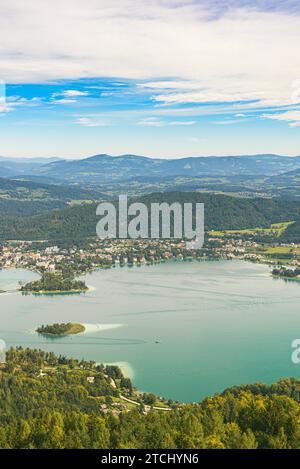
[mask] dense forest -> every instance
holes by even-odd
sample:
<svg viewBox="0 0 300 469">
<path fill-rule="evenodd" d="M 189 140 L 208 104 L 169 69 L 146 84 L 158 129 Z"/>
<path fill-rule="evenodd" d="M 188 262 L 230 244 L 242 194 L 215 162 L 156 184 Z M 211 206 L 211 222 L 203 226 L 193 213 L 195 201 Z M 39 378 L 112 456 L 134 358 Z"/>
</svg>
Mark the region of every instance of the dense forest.
<svg viewBox="0 0 300 469">
<path fill-rule="evenodd" d="M 0 448 L 115 448 L 119 449 L 136 448 L 251 448 L 300 448 L 300 381 L 293 379 L 284 379 L 270 386 L 262 384 L 234 387 L 216 396 L 207 398 L 198 404 L 176 404 L 170 412 L 152 410 L 146 414 L 142 411 L 142 407 L 132 410 L 125 409 L 116 412 L 113 406 L 120 393 L 130 392 L 131 381 L 123 378 L 118 367 L 106 367 L 88 362 L 81 362 L 41 351 L 18 348 L 8 350 L 6 364 L 1 366 L 0 375 Z M 112 386 L 112 378 L 117 384 L 116 388 Z"/>
<path fill-rule="evenodd" d="M 205 203 L 205 226 L 207 230 L 223 230 L 268 227 L 273 223 L 292 221 L 296 222 L 288 228 L 282 236 L 282 240 L 300 241 L 300 209 L 298 201 L 285 201 L 277 199 L 247 199 L 220 195 L 193 193 L 172 192 L 163 194 L 153 194 L 140 198 L 138 202 L 144 202 L 148 207 L 153 202 L 178 202 L 182 203 L 189 202 Z M 32 216 L 0 215 L 0 239 L 37 240 L 52 239 L 50 240 L 77 239 L 96 235 L 96 226 L 99 219 L 96 215 L 96 204 L 86 204 L 59 210 L 52 211 L 50 217 L 49 212 Z"/>
</svg>

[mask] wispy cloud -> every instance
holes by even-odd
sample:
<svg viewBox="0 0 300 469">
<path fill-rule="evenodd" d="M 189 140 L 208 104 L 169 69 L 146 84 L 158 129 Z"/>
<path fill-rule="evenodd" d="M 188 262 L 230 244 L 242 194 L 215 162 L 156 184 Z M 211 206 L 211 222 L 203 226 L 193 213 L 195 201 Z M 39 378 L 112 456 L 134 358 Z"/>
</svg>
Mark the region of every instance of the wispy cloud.
<svg viewBox="0 0 300 469">
<path fill-rule="evenodd" d="M 77 103 L 77 98 L 89 96 L 89 91 L 84 91 L 72 89 L 68 89 L 70 90 L 64 90 L 60 92 L 56 92 L 52 94 L 51 99 L 51 103 L 54 104 L 72 104 Z"/>
<path fill-rule="evenodd" d="M 86 91 L 74 90 L 66 90 L 65 92 L 64 90 L 62 94 L 67 97 L 75 97 L 88 96 L 89 94 L 90 93 Z"/>
<path fill-rule="evenodd" d="M 214 124 L 217 125 L 236 125 L 243 122 L 245 122 L 249 119 L 240 118 L 238 119 L 225 120 L 215 121 Z"/>
<path fill-rule="evenodd" d="M 198 122 L 194 121 L 172 121 L 168 123 L 168 125 L 175 126 L 189 126 L 194 125 Z"/>
<path fill-rule="evenodd" d="M 138 122 L 139 125 L 148 126 L 158 127 L 171 126 L 188 126 L 196 124 L 196 121 L 168 121 L 160 119 L 156 117 L 147 117 Z"/>
<path fill-rule="evenodd" d="M 298 152 L 297 132 L 289 132 L 292 136 L 288 141 L 276 134 L 255 137 L 255 126 L 265 125 L 263 119 L 270 119 L 266 130 L 277 129 L 275 121 L 281 121 L 292 127 L 298 127 L 300 122 L 296 107 L 300 102 L 300 0 L 88 0 L 60 0 L 58 14 L 51 2 L 10 0 L 1 4 L 0 29 L 0 77 L 10 84 L 6 103 L 0 102 L 1 126 L 6 125 L 7 152 L 13 152 L 9 125 L 14 122 L 42 122 L 53 126 L 53 135 L 62 132 L 61 141 L 34 131 L 34 123 L 29 145 L 38 155 L 42 146 L 34 143 L 45 139 L 51 153 L 60 154 L 61 148 L 76 148 L 71 152 L 76 153 L 78 145 L 92 145 L 92 135 L 97 148 L 99 143 L 97 127 L 109 126 L 104 133 L 102 143 L 107 139 L 107 152 L 112 147 L 122 151 L 127 138 L 126 151 L 147 152 L 170 154 L 170 145 L 175 152 L 185 154 L 184 145 L 194 127 L 208 134 L 207 153 L 229 151 L 240 152 L 240 148 L 249 151 L 282 152 L 289 148 L 291 154 Z M 145 142 L 151 132 L 137 132 L 137 126 L 162 128 L 161 134 L 172 134 L 172 138 Z M 253 123 L 248 135 L 245 124 L 240 135 L 235 126 L 250 118 Z M 190 151 L 204 151 L 205 144 L 189 141 Z M 63 128 L 64 121 L 75 129 L 68 141 Z M 225 133 L 225 129 L 217 126 L 226 126 L 227 139 L 213 137 Z M 235 134 L 239 134 L 240 146 L 235 141 Z M 89 138 L 85 141 L 80 137 L 86 133 Z M 262 139 L 266 145 L 259 149 Z M 122 139 L 115 138 L 122 134 Z"/>
<path fill-rule="evenodd" d="M 77 100 L 73 99 L 61 98 L 63 99 L 53 99 L 51 102 L 51 103 L 56 104 L 72 104 L 77 103 Z"/>
<path fill-rule="evenodd" d="M 288 105 L 293 105 L 300 101 L 300 92 L 295 91 L 292 83 L 288 86 L 276 88 L 276 82 L 272 88 L 265 85 L 264 89 L 249 88 L 237 77 L 232 80 L 237 83 L 234 87 L 229 83 L 224 82 L 224 86 L 219 88 L 218 80 L 212 80 L 209 87 L 204 87 L 204 83 L 188 82 L 175 82 L 172 88 L 169 82 L 160 82 L 156 88 L 155 83 L 147 83 L 142 87 L 151 89 L 153 91 L 160 91 L 152 96 L 153 101 L 164 105 L 199 104 L 206 104 L 213 103 L 238 105 L 241 107 L 265 107 L 269 106 L 276 107 Z"/>
<path fill-rule="evenodd" d="M 161 127 L 165 125 L 165 123 L 164 121 L 159 119 L 155 117 L 147 117 L 149 118 L 145 118 L 137 123 L 139 124 L 137 125 L 150 126 L 157 127 Z"/>
<path fill-rule="evenodd" d="M 12 0 L 2 7 L 0 21 L 0 41 L 1 77 L 9 82 L 18 83 L 97 76 L 118 77 L 146 81 L 151 77 L 152 87 L 158 91 L 154 95 L 154 102 L 170 104 L 217 102 L 230 102 L 258 100 L 262 103 L 275 106 L 290 103 L 290 83 L 300 77 L 300 71 L 297 58 L 300 54 L 300 27 L 299 2 L 288 0 L 199 0 L 195 1 L 149 0 L 75 0 L 70 10 L 70 0 L 60 0 L 59 18 L 50 2 Z M 176 77 L 176 83 L 164 83 L 161 94 L 158 88 L 163 80 L 159 77 Z M 158 84 L 153 83 L 153 76 L 158 76 Z M 186 80 L 190 82 L 186 88 Z"/>
<path fill-rule="evenodd" d="M 28 99 L 24 97 L 20 96 L 5 96 L 5 94 L 1 95 L 3 96 L 0 95 L 0 112 L 10 112 L 18 108 L 26 108 L 37 107 L 41 105 L 42 101 L 39 97 L 35 97 Z"/>
<path fill-rule="evenodd" d="M 262 117 L 268 119 L 276 120 L 280 121 L 284 121 L 288 122 L 290 127 L 296 127 L 300 126 L 300 109 L 299 111 L 295 110 L 296 111 L 290 111 L 282 113 L 267 114 L 263 114 Z"/>
<path fill-rule="evenodd" d="M 96 118 L 86 117 L 80 117 L 76 119 L 76 123 L 83 126 L 88 127 L 104 127 L 110 125 L 108 124 L 110 123 L 105 120 Z"/>
</svg>

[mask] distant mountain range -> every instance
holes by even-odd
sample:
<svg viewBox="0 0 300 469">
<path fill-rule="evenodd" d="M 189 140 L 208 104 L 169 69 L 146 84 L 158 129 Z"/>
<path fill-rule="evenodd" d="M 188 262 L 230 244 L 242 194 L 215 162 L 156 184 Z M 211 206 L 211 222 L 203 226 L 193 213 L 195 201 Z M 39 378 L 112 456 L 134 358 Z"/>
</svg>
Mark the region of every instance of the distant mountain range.
<svg viewBox="0 0 300 469">
<path fill-rule="evenodd" d="M 300 156 L 295 158 L 273 155 L 240 156 L 208 157 L 199 157 L 176 159 L 158 159 L 132 155 L 126 155 L 115 157 L 108 155 L 97 155 L 92 157 L 80 160 L 60 160 L 37 166 L 34 170 L 34 174 L 53 177 L 75 182 L 92 181 L 96 182 L 107 181 L 122 181 L 141 176 L 155 177 L 178 176 L 223 176 L 246 175 L 277 175 L 300 168 Z"/>
<path fill-rule="evenodd" d="M 300 218 L 298 201 L 300 196 L 300 157 L 289 157 L 274 155 L 207 157 L 186 158 L 174 160 L 154 159 L 131 155 L 116 157 L 105 155 L 99 155 L 81 160 L 45 159 L 8 159 L 0 157 L 0 238 L 19 239 L 56 239 L 93 236 L 96 222 L 95 209 L 97 201 L 116 199 L 119 194 L 126 193 L 132 197 L 139 196 L 139 200 L 149 201 L 156 197 L 173 200 L 189 197 L 193 200 L 199 198 L 205 202 L 207 211 L 206 221 L 208 229 L 223 229 L 255 227 L 264 227 L 279 221 L 295 221 L 284 234 L 285 240 L 294 241 L 300 240 Z M 1 177 L 6 171 L 6 178 Z"/>
<path fill-rule="evenodd" d="M 45 165 L 47 165 L 59 160 L 58 158 L 21 158 L 1 157 L 0 155 L 0 177 L 12 177 L 20 175 L 25 174 L 29 175 L 33 171 L 39 167 Z"/>
<path fill-rule="evenodd" d="M 231 192 L 268 196 L 300 196 L 299 174 L 300 170 L 300 156 L 291 157 L 268 154 L 260 155 L 195 157 L 176 159 L 161 159 L 132 155 L 113 156 L 102 154 L 79 160 L 67 160 L 55 158 L 37 158 L 29 159 L 0 157 L 0 177 L 15 179 L 25 179 L 42 183 L 53 183 L 84 187 L 113 195 L 119 192 L 124 192 L 133 194 L 157 191 L 192 190 L 201 190 Z"/>
</svg>

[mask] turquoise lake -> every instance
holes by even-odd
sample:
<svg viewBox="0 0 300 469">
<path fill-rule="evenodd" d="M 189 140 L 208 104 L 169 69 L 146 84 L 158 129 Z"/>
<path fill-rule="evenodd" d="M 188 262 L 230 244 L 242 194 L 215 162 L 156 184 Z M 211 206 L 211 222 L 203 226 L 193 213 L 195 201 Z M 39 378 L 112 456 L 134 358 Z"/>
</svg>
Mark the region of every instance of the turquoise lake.
<svg viewBox="0 0 300 469">
<path fill-rule="evenodd" d="M 23 296 L 20 292 L 0 294 L 0 337 L 9 346 L 35 347 L 78 358 L 92 359 L 99 362 L 120 364 L 124 371 L 132 377 L 134 385 L 141 390 L 183 401 L 197 401 L 233 385 L 251 383 L 259 381 L 270 383 L 282 377 L 293 376 L 300 377 L 300 366 L 291 362 L 291 342 L 300 336 L 300 283 L 271 278 L 268 266 L 239 261 L 221 261 L 217 262 L 175 262 L 132 268 L 115 268 L 97 271 L 85 277 L 86 283 L 94 289 L 83 295 Z M 56 322 L 77 322 L 88 324 L 88 333 L 56 339 L 44 338 L 33 332 L 37 326 Z M 19 269 L 0 270 L 0 289 L 13 289 L 21 281 L 29 281 L 38 277 L 34 273 Z"/>
</svg>

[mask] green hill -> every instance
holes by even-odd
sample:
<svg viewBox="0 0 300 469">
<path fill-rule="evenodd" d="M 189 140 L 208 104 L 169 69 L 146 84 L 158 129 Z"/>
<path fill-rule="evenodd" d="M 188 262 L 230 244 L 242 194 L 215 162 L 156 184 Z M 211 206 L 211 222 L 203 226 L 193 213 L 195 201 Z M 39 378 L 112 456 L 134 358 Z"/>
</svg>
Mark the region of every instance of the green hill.
<svg viewBox="0 0 300 469">
<path fill-rule="evenodd" d="M 219 195 L 195 193 L 181 193 L 172 192 L 163 194 L 151 194 L 138 199 L 148 205 L 152 202 L 203 202 L 205 206 L 205 224 L 206 230 L 228 230 L 267 227 L 274 223 L 286 221 L 295 221 L 296 223 L 290 227 L 288 231 L 295 242 L 299 239 L 298 227 L 300 222 L 300 208 L 298 202 L 269 199 L 248 199 Z M 77 239 L 96 235 L 96 225 L 99 219 L 96 215 L 96 204 L 86 204 L 59 210 L 53 210 L 50 217 L 48 213 L 24 217 L 18 216 L 0 215 L 0 239 L 23 239 L 28 240 L 51 239 Z"/>
<path fill-rule="evenodd" d="M 38 214 L 51 210 L 63 208 L 73 204 L 81 203 L 94 202 L 98 200 L 104 200 L 108 198 L 99 191 L 84 189 L 78 186 L 74 186 L 51 184 L 22 179 L 14 180 L 0 178 L 0 214 L 10 214 L 24 216 Z"/>
</svg>

